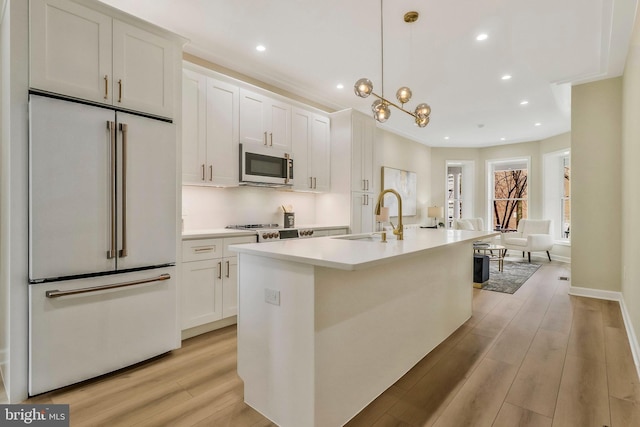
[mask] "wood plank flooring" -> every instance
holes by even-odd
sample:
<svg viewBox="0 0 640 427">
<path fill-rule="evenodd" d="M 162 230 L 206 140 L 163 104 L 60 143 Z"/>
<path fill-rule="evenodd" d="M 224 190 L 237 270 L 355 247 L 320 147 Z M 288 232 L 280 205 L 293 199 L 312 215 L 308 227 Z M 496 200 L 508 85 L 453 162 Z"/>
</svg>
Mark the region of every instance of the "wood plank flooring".
<svg viewBox="0 0 640 427">
<path fill-rule="evenodd" d="M 513 296 L 474 289 L 473 317 L 346 425 L 350 427 L 459 427 L 463 426 L 526 427 L 621 427 L 640 426 L 640 387 L 618 304 L 614 302 L 568 296 L 569 282 L 559 280 L 559 276 L 570 276 L 569 266 L 555 262 L 545 263 Z M 184 341 L 182 348 L 169 354 L 101 378 L 31 398 L 28 403 L 70 403 L 71 426 L 211 426 L 247 427 L 274 426 L 271 422 L 243 403 L 243 385 L 236 373 L 236 328 L 232 326 Z"/>
</svg>

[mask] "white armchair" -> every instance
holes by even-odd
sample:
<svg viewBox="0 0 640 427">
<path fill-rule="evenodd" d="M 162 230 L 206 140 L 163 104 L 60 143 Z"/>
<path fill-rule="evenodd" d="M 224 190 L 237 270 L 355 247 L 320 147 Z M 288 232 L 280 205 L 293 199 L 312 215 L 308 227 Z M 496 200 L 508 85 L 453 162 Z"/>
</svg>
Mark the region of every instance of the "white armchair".
<svg viewBox="0 0 640 427">
<path fill-rule="evenodd" d="M 517 232 L 513 233 L 503 233 L 501 236 L 501 243 L 507 250 L 511 249 L 520 251 L 528 253 L 528 259 L 531 263 L 531 252 L 542 251 L 546 251 L 550 262 L 551 260 L 549 251 L 553 248 L 553 238 L 550 232 L 551 220 L 539 220 L 521 219 L 517 228 Z"/>
</svg>

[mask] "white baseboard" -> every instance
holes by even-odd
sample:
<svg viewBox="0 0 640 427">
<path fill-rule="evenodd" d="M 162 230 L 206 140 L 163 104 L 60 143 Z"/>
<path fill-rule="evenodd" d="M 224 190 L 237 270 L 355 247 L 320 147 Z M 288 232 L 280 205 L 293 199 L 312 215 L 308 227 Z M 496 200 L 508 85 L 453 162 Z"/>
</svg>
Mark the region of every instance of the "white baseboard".
<svg viewBox="0 0 640 427">
<path fill-rule="evenodd" d="M 182 330 L 181 335 L 181 339 L 183 340 L 194 337 L 198 335 L 202 334 L 226 327 L 237 323 L 237 316 L 233 316 L 229 317 L 213 322 L 191 328 L 190 329 Z"/>
<path fill-rule="evenodd" d="M 629 340 L 630 345 L 634 361 L 639 378 L 640 378 L 640 345 L 628 312 L 623 298 L 619 301 L 625 326 Z"/>
<path fill-rule="evenodd" d="M 632 354 L 638 377 L 640 379 L 640 345 L 628 312 L 621 292 L 608 291 L 588 288 L 576 287 L 570 287 L 568 294 L 570 295 L 616 301 L 619 303 Z"/>
<path fill-rule="evenodd" d="M 571 286 L 569 290 L 569 295 L 607 300 L 618 301 L 618 302 L 622 301 L 622 294 L 619 292 L 609 291 L 597 289 L 578 287 Z"/>
</svg>

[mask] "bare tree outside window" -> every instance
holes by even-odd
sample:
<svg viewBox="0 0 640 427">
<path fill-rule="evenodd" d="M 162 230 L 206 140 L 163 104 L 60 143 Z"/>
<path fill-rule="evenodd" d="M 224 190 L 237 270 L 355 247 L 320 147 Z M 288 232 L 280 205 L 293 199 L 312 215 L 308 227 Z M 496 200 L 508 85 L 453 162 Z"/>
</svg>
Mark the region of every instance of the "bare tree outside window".
<svg viewBox="0 0 640 427">
<path fill-rule="evenodd" d="M 494 228 L 502 230 L 516 230 L 520 220 L 527 217 L 528 206 L 527 205 L 527 198 L 528 176 L 527 169 L 514 169 L 512 170 L 498 170 L 494 171 L 494 195 L 493 206 Z"/>
</svg>

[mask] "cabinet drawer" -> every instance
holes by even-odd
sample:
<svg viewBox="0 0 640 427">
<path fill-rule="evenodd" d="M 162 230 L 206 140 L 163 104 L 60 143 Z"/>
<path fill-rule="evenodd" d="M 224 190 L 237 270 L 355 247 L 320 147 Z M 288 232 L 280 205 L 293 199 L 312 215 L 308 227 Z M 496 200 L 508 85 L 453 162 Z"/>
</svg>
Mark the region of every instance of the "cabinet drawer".
<svg viewBox="0 0 640 427">
<path fill-rule="evenodd" d="M 209 259 L 222 258 L 223 239 L 197 239 L 195 240 L 191 240 L 183 241 L 182 248 L 182 261 L 185 262 L 196 261 Z"/>
<path fill-rule="evenodd" d="M 238 256 L 236 252 L 230 250 L 229 247 L 231 245 L 247 243 L 257 243 L 257 236 L 248 236 L 236 237 L 224 238 L 224 244 L 223 257 L 233 257 Z"/>
</svg>

